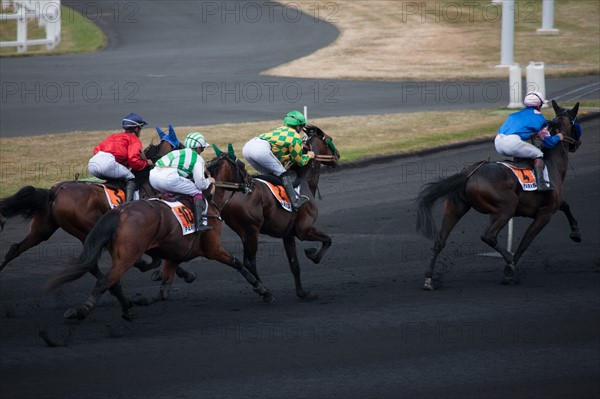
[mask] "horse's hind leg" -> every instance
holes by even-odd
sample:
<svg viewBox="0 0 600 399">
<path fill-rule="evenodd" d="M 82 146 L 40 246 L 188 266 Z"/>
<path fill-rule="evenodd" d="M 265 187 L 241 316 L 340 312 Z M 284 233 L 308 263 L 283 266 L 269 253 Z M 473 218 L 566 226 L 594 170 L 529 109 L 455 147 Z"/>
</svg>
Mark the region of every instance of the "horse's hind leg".
<svg viewBox="0 0 600 399">
<path fill-rule="evenodd" d="M 5 255 L 3 262 L 0 265 L 0 272 L 11 261 L 27 250 L 50 238 L 59 227 L 47 219 L 46 213 L 34 216 L 34 217 L 31 223 L 28 235 L 20 242 L 12 245 L 9 250 Z"/>
<path fill-rule="evenodd" d="M 515 272 L 515 258 L 505 247 L 498 243 L 497 237 L 500 231 L 508 222 L 511 218 L 513 214 L 495 214 L 490 216 L 490 224 L 481 237 L 484 242 L 496 250 L 504 259 L 506 263 L 504 271 L 504 276 L 503 283 L 511 283 Z"/>
<path fill-rule="evenodd" d="M 302 299 L 307 300 L 313 300 L 318 298 L 317 294 L 311 291 L 307 291 L 303 289 L 301 281 L 301 273 L 299 261 L 297 255 L 295 237 L 293 236 L 289 236 L 283 239 L 284 243 L 284 247 L 288 258 L 290 269 L 294 277 L 295 284 L 297 296 Z"/>
<path fill-rule="evenodd" d="M 435 267 L 439 254 L 445 246 L 448 238 L 451 232 L 459 221 L 470 209 L 470 205 L 463 201 L 453 201 L 445 200 L 444 212 L 441 229 L 438 237 L 435 241 L 430 260 L 429 266 L 425 273 L 425 280 L 423 288 L 427 290 L 433 290 L 434 286 L 433 281 L 435 273 Z"/>
<path fill-rule="evenodd" d="M 150 298 L 144 298 L 139 292 L 131 301 L 132 303 L 139 306 L 148 306 L 161 301 L 167 300 L 169 296 L 170 290 L 175 274 L 178 269 L 178 263 L 173 262 L 165 259 L 161 276 L 161 280 L 162 280 L 158 295 L 154 297 Z"/>
<path fill-rule="evenodd" d="M 571 213 L 569 204 L 565 201 L 562 201 L 559 208 L 566 216 L 568 220 L 571 230 L 569 236 L 573 241 L 577 242 L 581 242 L 581 236 L 578 225 L 577 221 Z"/>
</svg>

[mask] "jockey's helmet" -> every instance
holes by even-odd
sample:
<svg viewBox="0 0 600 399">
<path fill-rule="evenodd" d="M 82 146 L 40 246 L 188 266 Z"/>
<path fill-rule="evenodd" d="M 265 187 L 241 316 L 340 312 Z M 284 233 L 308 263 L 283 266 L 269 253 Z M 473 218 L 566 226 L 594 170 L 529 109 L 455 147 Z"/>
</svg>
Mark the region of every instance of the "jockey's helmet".
<svg viewBox="0 0 600 399">
<path fill-rule="evenodd" d="M 283 121 L 285 125 L 294 127 L 297 126 L 301 126 L 306 125 L 306 120 L 304 116 L 301 112 L 295 110 L 290 112 L 285 116 L 285 117 Z"/>
<path fill-rule="evenodd" d="M 184 143 L 184 147 L 193 149 L 202 147 L 203 148 L 208 147 L 209 145 L 206 141 L 205 137 L 201 134 L 197 132 L 193 132 L 189 134 L 188 134 L 185 139 Z"/>
<path fill-rule="evenodd" d="M 523 102 L 526 107 L 539 107 L 548 102 L 544 100 L 544 99 L 542 94 L 538 91 L 530 91 L 525 95 L 524 100 Z"/>
<path fill-rule="evenodd" d="M 143 127 L 147 125 L 147 122 L 143 120 L 140 116 L 134 113 L 131 113 L 124 117 L 122 121 L 122 125 L 125 130 L 129 130 L 138 127 L 142 128 Z"/>
</svg>

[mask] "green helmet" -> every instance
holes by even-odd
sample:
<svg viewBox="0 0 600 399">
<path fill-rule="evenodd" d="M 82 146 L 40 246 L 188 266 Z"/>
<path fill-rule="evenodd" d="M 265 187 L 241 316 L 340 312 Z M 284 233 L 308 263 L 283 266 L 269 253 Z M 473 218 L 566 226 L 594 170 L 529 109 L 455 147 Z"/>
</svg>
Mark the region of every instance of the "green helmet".
<svg viewBox="0 0 600 399">
<path fill-rule="evenodd" d="M 202 147 L 208 147 L 209 145 L 206 141 L 205 137 L 201 134 L 197 132 L 192 132 L 186 136 L 184 143 L 184 146 L 192 149 Z"/>
<path fill-rule="evenodd" d="M 301 112 L 295 110 L 290 112 L 286 115 L 286 116 L 283 121 L 285 125 L 294 127 L 295 126 L 307 125 L 306 124 L 306 120 L 304 116 Z"/>
</svg>

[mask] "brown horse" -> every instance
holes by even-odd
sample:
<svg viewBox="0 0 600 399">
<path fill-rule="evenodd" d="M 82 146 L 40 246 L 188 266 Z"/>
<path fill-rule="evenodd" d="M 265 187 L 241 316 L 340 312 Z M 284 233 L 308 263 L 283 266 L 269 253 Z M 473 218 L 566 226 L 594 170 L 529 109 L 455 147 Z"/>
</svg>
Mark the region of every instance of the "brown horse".
<svg viewBox="0 0 600 399">
<path fill-rule="evenodd" d="M 580 130 L 576 117 L 579 106 L 579 102 L 570 110 L 561 108 L 556 102 L 551 101 L 557 116 L 549 123 L 552 134 L 563 133 L 564 139 L 554 149 L 545 149 L 545 160 L 554 190 L 545 192 L 535 191 L 524 191 L 512 172 L 502 164 L 491 162 L 480 162 L 465 168 L 462 172 L 436 182 L 425 184 L 418 197 L 417 231 L 425 237 L 434 240 L 434 247 L 429 267 L 425 274 L 425 289 L 433 289 L 433 279 L 435 263 L 440 252 L 445 246 L 447 238 L 459 220 L 472 208 L 482 213 L 490 215 L 490 224 L 480 238 L 501 254 L 505 261 L 503 284 L 514 283 L 517 263 L 534 238 L 546 225 L 557 210 L 563 211 L 567 216 L 572 229 L 571 238 L 575 241 L 580 241 L 577 223 L 570 212 L 568 204 L 563 199 L 563 183 L 568 167 L 568 151 L 575 152 L 580 144 Z M 531 217 L 533 221 L 524 234 L 514 256 L 498 242 L 497 235 L 513 216 Z M 443 217 L 441 231 L 437 230 L 431 211 L 435 202 L 445 196 Z"/>
<path fill-rule="evenodd" d="M 317 294 L 303 289 L 300 276 L 300 266 L 296 248 L 296 238 L 305 241 L 317 241 L 322 243 L 321 249 L 312 248 L 304 250 L 306 255 L 312 262 L 318 264 L 331 244 L 331 238 L 314 226 L 318 215 L 318 210 L 314 199 L 318 185 L 321 165 L 336 167 L 340 155 L 334 145 L 331 137 L 327 135 L 318 127 L 309 125 L 305 129 L 307 136 L 305 143 L 305 150 L 312 150 L 316 157 L 305 166 L 297 169 L 297 174 L 301 180 L 301 194 L 305 195 L 311 200 L 296 211 L 290 212 L 282 208 L 264 183 L 254 180 L 253 189 L 250 194 L 236 193 L 228 200 L 221 210 L 221 215 L 226 224 L 239 235 L 243 243 L 244 261 L 245 267 L 260 281 L 256 266 L 256 255 L 258 248 L 259 235 L 264 234 L 274 237 L 283 239 L 285 249 L 291 271 L 294 277 L 297 297 L 309 300 L 318 298 Z"/>
<path fill-rule="evenodd" d="M 168 205 L 161 201 L 153 200 L 145 200 L 129 202 L 108 212 L 100 218 L 85 240 L 83 250 L 77 263 L 59 273 L 48 283 L 47 288 L 52 289 L 82 276 L 94 267 L 105 249 L 111 253 L 112 265 L 108 274 L 98 280 L 89 299 L 77 309 L 71 308 L 65 314 L 66 318 L 83 319 L 90 313 L 99 298 L 109 289 L 119 286 L 119 282 L 124 273 L 131 268 L 144 253 L 164 260 L 164 272 L 158 297 L 142 304 L 146 304 L 166 299 L 177 267 L 180 263 L 188 261 L 200 256 L 221 262 L 238 270 L 254 288 L 255 292 L 264 297 L 271 296 L 267 289 L 234 257 L 221 247 L 220 238 L 222 226 L 215 204 L 224 204 L 225 191 L 221 188 L 217 188 L 208 210 L 209 216 L 209 223 L 213 228 L 208 232 L 183 235 L 181 226 Z M 210 174 L 218 180 L 235 175 L 234 167 L 228 156 L 222 155 L 215 160 L 209 168 Z M 130 321 L 132 303 L 119 296 L 124 318 Z"/>
<path fill-rule="evenodd" d="M 98 185 L 81 181 L 69 181 L 59 183 L 48 189 L 41 189 L 30 186 L 24 187 L 11 197 L 0 200 L 0 213 L 7 217 L 21 216 L 27 219 L 31 219 L 30 229 L 26 237 L 20 242 L 12 245 L 0 265 L 0 271 L 11 261 L 27 250 L 47 240 L 60 228 L 78 239 L 83 243 L 87 235 L 100 217 L 110 209 L 103 187 Z M 151 145 L 144 149 L 144 156 L 155 161 L 175 148 L 168 140 L 162 140 L 158 145 Z M 134 173 L 142 198 L 154 196 L 155 192 L 148 182 L 150 168 Z M 143 271 L 158 267 L 161 259 L 153 259 L 152 263 L 148 264 L 141 262 L 136 265 Z M 89 270 L 95 277 L 101 277 L 100 270 L 96 267 Z M 194 275 L 185 275 L 187 279 L 193 281 Z M 117 187 L 120 182 L 112 182 Z"/>
</svg>

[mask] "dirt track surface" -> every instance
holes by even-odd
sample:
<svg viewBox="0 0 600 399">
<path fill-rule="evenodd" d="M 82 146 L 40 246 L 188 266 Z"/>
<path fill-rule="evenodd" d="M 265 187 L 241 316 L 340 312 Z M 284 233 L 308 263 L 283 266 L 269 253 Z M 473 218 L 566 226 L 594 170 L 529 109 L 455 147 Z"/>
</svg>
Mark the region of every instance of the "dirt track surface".
<svg viewBox="0 0 600 399">
<path fill-rule="evenodd" d="M 70 306 L 82 303 L 94 286 L 89 275 L 45 297 L 39 290 L 46 280 L 80 250 L 80 244 L 62 232 L 14 261 L 0 274 L 0 398 L 138 398 L 297 397 L 326 398 L 405 397 L 592 398 L 600 395 L 599 376 L 600 240 L 600 158 L 599 119 L 584 124 L 584 144 L 571 158 L 572 164 L 566 179 L 566 197 L 581 227 L 583 243 L 569 241 L 566 217 L 557 214 L 522 259 L 520 285 L 501 286 L 502 263 L 499 258 L 478 255 L 490 251 L 479 239 L 488 217 L 471 212 L 459 223 L 440 258 L 445 272 L 443 289 L 432 292 L 420 290 L 431 244 L 414 235 L 415 207 L 412 200 L 423 183 L 454 172 L 467 163 L 495 156 L 492 143 L 419 157 L 413 157 L 325 174 L 322 179 L 319 226 L 333 237 L 333 245 L 319 266 L 300 255 L 305 287 L 320 294 L 319 299 L 308 303 L 297 300 L 281 242 L 263 236 L 258 261 L 262 279 L 276 297 L 274 304 L 264 304 L 236 271 L 200 258 L 185 265 L 200 276 L 192 285 L 176 279 L 171 300 L 148 308 L 136 308 L 136 318 L 131 324 L 122 320 L 116 299 L 106 295 L 90 318 L 81 323 L 65 324 L 61 315 Z M 123 283 L 127 293 L 153 294 L 159 287 L 135 269 L 125 276 Z M 0 255 L 26 234 L 27 224 L 11 219 L 0 236 Z M 241 257 L 240 243 L 230 230 L 224 231 L 225 246 Z M 69 343 L 66 347 L 48 348 L 37 334 L 44 329 L 53 341 Z M 529 221 L 520 218 L 514 223 L 517 240 Z"/>
</svg>

